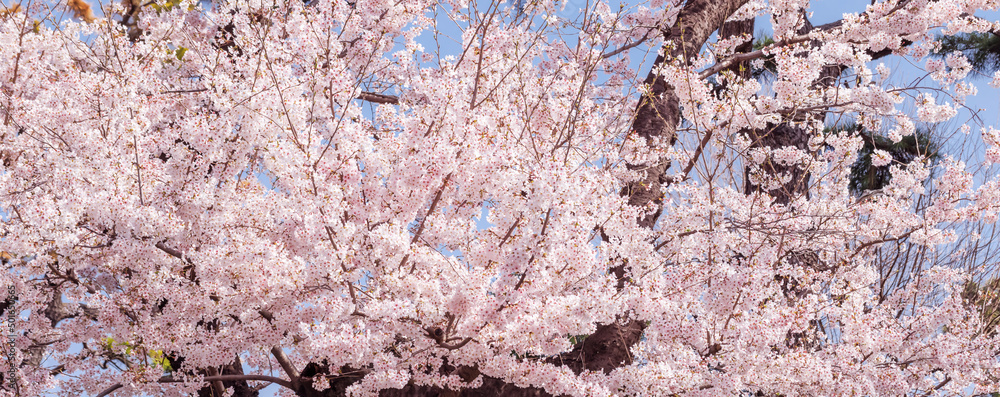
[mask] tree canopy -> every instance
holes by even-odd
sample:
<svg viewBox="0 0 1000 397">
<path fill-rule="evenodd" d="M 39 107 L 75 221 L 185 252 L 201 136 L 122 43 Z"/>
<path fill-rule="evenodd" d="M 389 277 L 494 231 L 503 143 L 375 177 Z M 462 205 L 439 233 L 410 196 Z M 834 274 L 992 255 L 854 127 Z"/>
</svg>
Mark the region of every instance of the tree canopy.
<svg viewBox="0 0 1000 397">
<path fill-rule="evenodd" d="M 283 396 L 722 396 L 915 396 L 981 394 L 1000 390 L 995 281 L 995 242 L 993 228 L 1000 210 L 1000 131 L 975 116 L 960 120 L 957 134 L 929 135 L 960 112 L 967 98 L 1000 85 L 977 87 L 969 75 L 980 63 L 948 37 L 991 33 L 996 23 L 976 15 L 999 6 L 987 0 L 879 0 L 830 24 L 812 25 L 808 1 L 652 0 L 639 5 L 564 1 L 294 0 L 285 2 L 164 0 L 99 3 L 72 1 L 11 3 L 0 15 L 0 200 L 5 325 L 0 396 L 77 395 L 257 396 L 264 385 L 278 385 Z M 886 58 L 906 60 L 906 79 L 895 79 Z M 755 20 L 770 19 L 769 37 L 755 34 Z M 974 151 L 948 152 L 959 139 Z"/>
</svg>

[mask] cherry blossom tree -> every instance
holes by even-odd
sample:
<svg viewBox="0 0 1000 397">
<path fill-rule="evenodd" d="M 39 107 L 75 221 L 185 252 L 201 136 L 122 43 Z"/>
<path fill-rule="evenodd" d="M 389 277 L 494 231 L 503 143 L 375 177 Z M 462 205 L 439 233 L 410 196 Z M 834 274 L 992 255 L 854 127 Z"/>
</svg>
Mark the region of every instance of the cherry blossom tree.
<svg viewBox="0 0 1000 397">
<path fill-rule="evenodd" d="M 5 346 L 0 396 L 152 395 L 255 396 L 263 385 L 279 384 L 283 396 L 556 395 L 815 396 L 954 395 L 998 391 L 1000 340 L 973 283 L 990 259 L 942 248 L 981 238 L 967 225 L 993 225 L 1000 210 L 1000 182 L 989 166 L 1000 161 L 1000 130 L 974 121 L 962 127 L 984 150 L 966 162 L 945 153 L 899 160 L 880 148 L 870 148 L 870 163 L 892 175 L 886 185 L 856 195 L 848 186 L 865 138 L 855 129 L 826 128 L 846 119 L 897 144 L 925 125 L 953 119 L 977 88 L 968 78 L 970 63 L 960 52 L 936 59 L 937 36 L 992 31 L 998 25 L 975 15 L 999 6 L 989 0 L 881 0 L 834 23 L 812 25 L 806 0 L 656 0 L 637 6 L 593 0 L 568 19 L 561 1 L 471 2 L 411 0 L 246 2 L 176 0 L 98 4 L 73 1 L 10 3 L 0 17 L 0 136 L 3 278 L 13 293 L 1 303 L 13 343 Z M 924 70 L 904 85 L 893 83 L 881 57 L 903 58 Z M 774 39 L 754 49 L 753 34 L 756 17 L 769 18 Z M 887 248 L 916 250 L 927 255 L 886 260 Z M 649 71 L 634 67 L 646 54 L 655 59 Z M 772 69 L 767 82 L 752 71 Z"/>
</svg>

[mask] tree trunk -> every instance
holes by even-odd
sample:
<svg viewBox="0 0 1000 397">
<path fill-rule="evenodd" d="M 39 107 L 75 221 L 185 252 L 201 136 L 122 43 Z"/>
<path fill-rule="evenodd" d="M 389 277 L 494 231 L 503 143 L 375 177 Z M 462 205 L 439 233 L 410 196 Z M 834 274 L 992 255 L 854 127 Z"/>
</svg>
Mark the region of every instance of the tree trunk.
<svg viewBox="0 0 1000 397">
<path fill-rule="evenodd" d="M 814 154 L 809 148 L 809 141 L 811 137 L 808 128 L 800 124 L 824 120 L 826 113 L 825 109 L 801 112 L 796 111 L 787 116 L 785 122 L 777 125 L 769 124 L 767 129 L 750 131 L 748 135 L 752 143 L 751 147 L 761 147 L 771 149 L 779 149 L 785 147 L 793 147 L 810 155 Z M 751 171 L 748 166 L 745 170 L 745 194 L 751 194 L 757 192 L 762 192 L 771 194 L 776 204 L 788 204 L 797 197 L 808 196 L 809 184 L 811 176 L 803 169 L 801 164 L 784 165 L 775 163 L 769 157 L 760 167 L 763 174 L 767 177 L 786 174 L 790 175 L 790 180 L 782 185 L 777 189 L 766 191 L 752 182 L 750 177 Z M 841 65 L 828 65 L 823 67 L 819 78 L 811 84 L 815 88 L 823 88 L 833 86 L 844 69 Z M 803 15 L 804 25 L 796 32 L 802 36 L 815 29 L 809 21 L 807 17 Z M 807 51 L 802 51 L 801 55 L 805 56 Z"/>
<path fill-rule="evenodd" d="M 676 131 L 681 119 L 679 99 L 671 86 L 660 76 L 654 72 L 666 62 L 677 60 L 686 63 L 698 54 L 712 33 L 724 25 L 725 19 L 744 4 L 747 0 L 712 1 L 706 0 L 697 0 L 687 2 L 671 28 L 663 32 L 665 43 L 660 55 L 656 58 L 650 72 L 644 82 L 649 88 L 649 92 L 640 98 L 631 132 L 645 139 L 649 147 L 664 147 L 671 146 L 677 141 Z M 668 161 L 664 160 L 656 164 L 644 164 L 628 165 L 631 170 L 645 170 L 645 177 L 641 180 L 630 183 L 623 189 L 622 194 L 628 196 L 630 205 L 642 207 L 651 203 L 655 205 L 655 210 L 640 220 L 640 225 L 651 229 L 662 212 L 662 196 L 661 189 L 666 185 L 665 173 L 670 165 Z"/>
</svg>

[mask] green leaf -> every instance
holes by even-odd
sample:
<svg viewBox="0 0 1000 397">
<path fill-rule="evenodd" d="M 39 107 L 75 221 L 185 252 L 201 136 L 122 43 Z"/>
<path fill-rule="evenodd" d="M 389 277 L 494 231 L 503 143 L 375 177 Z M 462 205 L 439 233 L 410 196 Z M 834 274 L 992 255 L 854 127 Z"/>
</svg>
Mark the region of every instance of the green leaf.
<svg viewBox="0 0 1000 397">
<path fill-rule="evenodd" d="M 172 366 L 169 359 L 163 355 L 162 350 L 156 350 L 149 352 L 149 356 L 156 365 L 160 367 L 166 372 L 172 372 L 173 370 Z"/>
<path fill-rule="evenodd" d="M 188 49 L 184 47 L 179 47 L 174 51 L 175 55 L 178 60 L 183 60 L 184 55 Z"/>
<path fill-rule="evenodd" d="M 114 339 L 110 337 L 106 337 L 101 339 L 102 345 L 106 350 L 110 351 L 113 349 L 114 343 Z"/>
<path fill-rule="evenodd" d="M 162 5 L 154 3 L 149 6 L 158 12 L 156 13 L 160 13 L 163 11 L 169 11 L 180 4 L 180 0 L 167 0 Z"/>
</svg>

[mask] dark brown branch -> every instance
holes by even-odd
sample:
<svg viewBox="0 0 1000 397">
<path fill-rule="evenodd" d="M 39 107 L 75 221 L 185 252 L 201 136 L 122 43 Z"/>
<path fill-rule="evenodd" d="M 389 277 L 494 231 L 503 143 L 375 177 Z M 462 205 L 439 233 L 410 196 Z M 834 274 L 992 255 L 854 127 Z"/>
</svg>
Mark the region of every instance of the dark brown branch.
<svg viewBox="0 0 1000 397">
<path fill-rule="evenodd" d="M 140 201 L 140 205 L 145 207 L 142 188 L 141 169 L 139 162 L 139 158 L 138 154 L 139 148 L 137 144 L 137 137 L 133 134 L 133 147 L 135 158 L 135 164 L 137 175 L 138 186 L 138 190 Z"/>
<path fill-rule="evenodd" d="M 524 271 L 521 275 L 518 281 L 515 286 L 514 291 L 519 290 L 525 281 L 526 275 L 530 269 L 530 266 L 536 256 L 534 254 L 528 259 L 527 266 Z M 546 232 L 547 226 L 548 225 L 551 213 L 551 208 L 546 212 L 546 216 L 543 222 L 543 226 L 540 235 L 544 237 Z"/>
<path fill-rule="evenodd" d="M 735 54 L 701 72 L 698 76 L 703 79 L 719 72 L 734 65 L 759 58 L 764 56 L 764 49 L 743 53 Z M 805 42 L 811 40 L 810 34 L 818 32 L 824 32 L 831 31 L 843 25 L 843 19 L 822 25 L 816 27 L 806 34 L 802 34 L 776 42 L 766 48 L 769 52 L 773 49 Z M 891 54 L 892 50 L 887 49 L 877 52 L 868 52 L 868 55 L 872 56 L 872 60 L 878 59 Z M 904 8 L 906 4 L 911 1 L 905 0 L 896 5 L 887 15 Z M 913 43 L 905 39 L 902 46 L 907 46 Z"/>
<path fill-rule="evenodd" d="M 468 337 L 467 337 L 463 339 L 462 338 L 461 342 L 454 344 L 449 344 L 445 342 L 443 342 L 439 343 L 439 346 L 448 350 L 456 350 L 464 346 L 474 338 Z"/>
<path fill-rule="evenodd" d="M 949 383 L 953 379 L 949 377 L 951 376 L 946 376 L 945 379 L 934 387 L 923 394 L 922 397 L 926 397 L 931 395 L 934 391 L 936 391 L 940 389 Z"/>
<path fill-rule="evenodd" d="M 220 397 L 224 395 L 226 389 L 221 380 L 215 379 L 210 381 L 210 388 L 212 392 L 213 396 Z M 210 366 L 206 368 L 206 372 L 208 373 L 209 377 L 215 377 L 219 376 L 219 371 L 214 367 Z"/>
<path fill-rule="evenodd" d="M 182 260 L 191 265 L 190 259 L 186 258 L 181 251 L 171 248 L 165 245 L 163 241 L 155 243 L 155 247 L 168 254 L 169 255 Z"/>
<path fill-rule="evenodd" d="M 518 225 L 522 217 L 520 215 L 507 231 L 501 240 L 498 245 L 498 248 L 502 246 L 509 238 L 511 235 L 513 231 Z"/>
<path fill-rule="evenodd" d="M 449 174 L 445 177 L 440 189 L 436 193 L 433 199 L 429 208 L 419 225 L 411 240 L 411 245 L 417 242 L 425 226 L 427 217 L 433 214 L 450 179 L 453 174 Z"/>
<path fill-rule="evenodd" d="M 695 231 L 688 231 L 679 233 L 674 237 L 667 239 L 660 243 L 655 247 L 654 246 L 654 251 L 657 251 L 664 246 L 676 238 L 687 237 L 685 236 L 691 235 L 695 233 L 709 231 L 707 230 L 699 230 Z"/>
<path fill-rule="evenodd" d="M 428 210 L 420 221 L 418 228 L 415 232 L 411 240 L 411 244 L 414 244 L 418 241 L 421 234 L 424 229 L 427 217 L 433 214 L 450 179 L 453 174 L 449 173 L 444 179 L 441 187 L 436 193 Z M 406 263 L 410 254 L 406 254 L 397 268 L 402 268 Z M 415 264 L 410 270 L 411 274 L 415 269 Z"/>
<path fill-rule="evenodd" d="M 391 95 L 381 94 L 369 92 L 361 92 L 357 98 L 366 101 L 374 103 L 382 104 L 386 104 L 399 105 L 399 98 L 395 96 Z"/>
<path fill-rule="evenodd" d="M 875 245 L 884 243 L 888 242 L 897 241 L 904 239 L 908 237 L 918 229 L 914 229 L 900 235 L 900 236 L 893 238 L 886 238 L 867 242 L 860 245 L 854 250 L 854 255 L 858 255 L 860 253 L 865 249 Z"/>
<path fill-rule="evenodd" d="M 713 131 L 709 130 L 704 133 L 704 137 L 700 142 L 694 153 L 689 160 L 688 164 L 686 166 L 683 170 L 681 174 L 686 179 L 688 174 L 693 169 L 697 162 L 700 158 L 705 148 L 709 143 L 713 135 Z"/>
<path fill-rule="evenodd" d="M 161 91 L 162 94 L 172 94 L 193 93 L 204 92 L 208 90 L 207 88 L 203 88 L 199 89 L 195 89 L 177 90 Z"/>
</svg>

